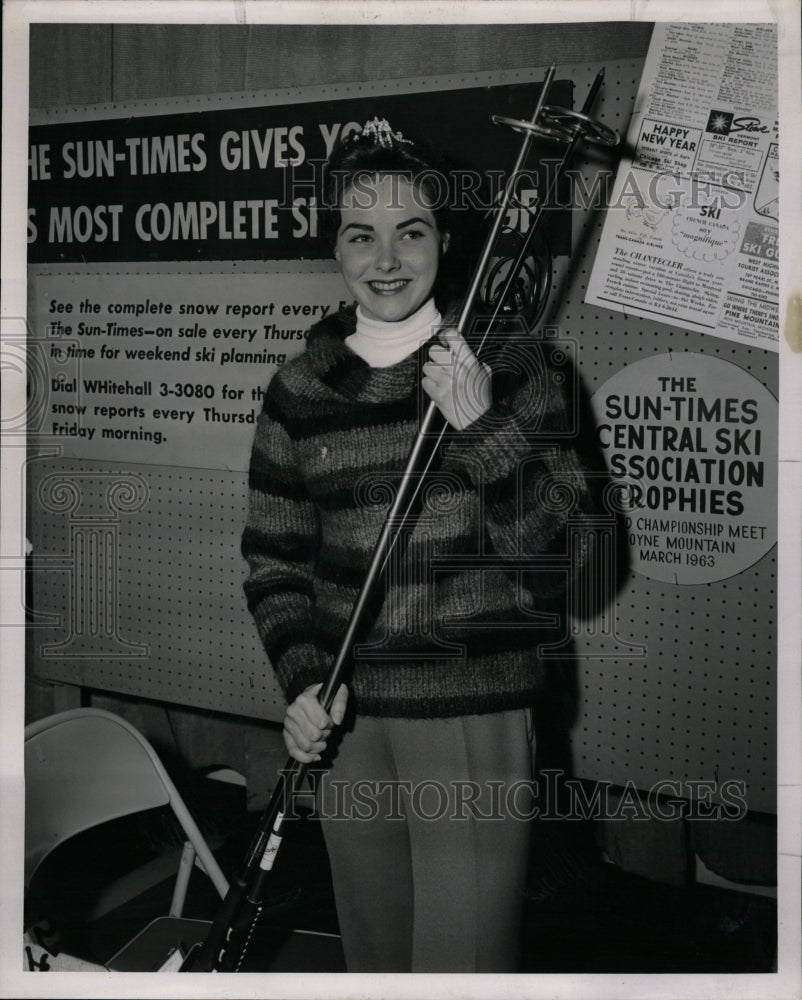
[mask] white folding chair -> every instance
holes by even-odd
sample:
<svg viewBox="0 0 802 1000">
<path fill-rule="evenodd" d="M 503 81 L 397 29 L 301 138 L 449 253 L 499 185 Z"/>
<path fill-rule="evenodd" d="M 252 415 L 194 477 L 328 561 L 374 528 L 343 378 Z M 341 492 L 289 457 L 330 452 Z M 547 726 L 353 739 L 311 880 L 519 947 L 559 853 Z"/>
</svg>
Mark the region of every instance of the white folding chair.
<svg viewBox="0 0 802 1000">
<path fill-rule="evenodd" d="M 186 921 L 182 915 L 190 874 L 196 863 L 206 872 L 222 899 L 229 886 L 206 841 L 152 746 L 129 722 L 109 712 L 88 708 L 63 712 L 31 723 L 25 730 L 25 886 L 27 890 L 38 867 L 57 846 L 77 834 L 116 818 L 169 804 L 187 839 L 180 859 L 169 914 L 152 921 L 107 963 L 108 967 L 126 971 L 145 971 L 142 966 L 157 968 L 178 943 L 205 936 L 205 921 Z M 96 918 L 139 892 L 135 873 L 106 890 L 103 900 L 92 913 Z"/>
</svg>

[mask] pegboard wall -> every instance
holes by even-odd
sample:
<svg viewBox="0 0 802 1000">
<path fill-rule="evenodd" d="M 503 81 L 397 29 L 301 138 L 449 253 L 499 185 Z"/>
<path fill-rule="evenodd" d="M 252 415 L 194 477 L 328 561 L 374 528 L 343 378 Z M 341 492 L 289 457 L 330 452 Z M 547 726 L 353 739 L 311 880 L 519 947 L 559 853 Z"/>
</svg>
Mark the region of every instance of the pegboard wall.
<svg viewBox="0 0 802 1000">
<path fill-rule="evenodd" d="M 34 667 L 39 676 L 92 688 L 262 719 L 281 720 L 284 708 L 241 595 L 245 566 L 238 553 L 246 500 L 246 476 L 190 469 L 67 461 L 42 455 L 30 461 L 30 534 L 34 552 Z M 750 809 L 774 811 L 776 682 L 775 551 L 736 577 L 710 584 L 671 586 L 631 573 L 615 602 L 613 642 L 602 628 L 582 627 L 576 632 L 579 716 L 573 731 L 574 771 L 582 777 L 651 789 L 658 781 L 744 781 Z M 576 342 L 579 367 L 589 395 L 623 367 L 651 355 L 675 351 L 714 355 L 742 367 L 777 395 L 777 354 L 583 304 L 603 220 L 602 210 L 574 211 L 573 257 L 556 261 L 551 304 L 543 321 Z M 642 60 L 606 64 L 606 81 L 593 114 L 625 134 L 640 79 Z M 542 79 L 543 68 L 415 81 L 410 90 Z M 600 65 L 558 67 L 558 74 L 574 81 L 580 103 Z M 599 170 L 615 166 L 601 153 L 588 153 L 575 159 L 589 190 Z M 327 88 L 329 98 L 361 91 L 382 92 L 382 84 Z M 404 82 L 394 81 L 383 86 L 395 93 Z M 81 636 L 80 648 L 65 635 Z"/>
<path fill-rule="evenodd" d="M 584 777 L 652 789 L 663 781 L 679 781 L 690 795 L 688 782 L 743 781 L 750 809 L 775 811 L 777 650 L 776 641 L 776 548 L 739 575 L 712 584 L 670 585 L 632 573 L 617 597 L 612 621 L 606 625 L 617 637 L 602 643 L 592 629 L 576 631 L 580 714 L 573 735 L 576 772 Z M 590 395 L 624 366 L 667 351 L 705 354 L 728 361 L 751 373 L 776 398 L 778 394 L 778 356 L 770 351 L 587 305 L 584 300 L 604 220 L 602 213 L 589 212 L 576 218 L 574 250 L 570 263 L 558 258 L 551 311 L 543 321 L 554 324 L 560 335 L 576 341 L 582 380 Z M 637 66 L 617 65 L 599 103 L 597 117 L 624 132 L 640 76 Z M 586 159 L 576 161 L 589 190 L 596 167 Z"/>
<path fill-rule="evenodd" d="M 273 720 L 283 718 L 283 705 L 245 605 L 241 589 L 246 567 L 239 555 L 239 543 L 246 512 L 247 475 L 151 466 L 124 467 L 64 460 L 55 463 L 45 460 L 33 463 L 32 496 L 41 513 L 34 520 L 33 549 L 54 558 L 61 554 L 68 569 L 58 572 L 35 573 L 35 608 L 59 611 L 65 624 L 52 629 L 53 637 L 37 642 L 39 670 L 51 679 L 184 705 Z M 113 501 L 113 489 L 139 493 L 138 509 L 128 512 Z M 80 499 L 70 491 L 67 504 L 62 496 L 80 475 Z M 59 637 L 68 623 L 74 640 L 65 647 Z M 117 593 L 104 585 L 110 571 Z"/>
</svg>

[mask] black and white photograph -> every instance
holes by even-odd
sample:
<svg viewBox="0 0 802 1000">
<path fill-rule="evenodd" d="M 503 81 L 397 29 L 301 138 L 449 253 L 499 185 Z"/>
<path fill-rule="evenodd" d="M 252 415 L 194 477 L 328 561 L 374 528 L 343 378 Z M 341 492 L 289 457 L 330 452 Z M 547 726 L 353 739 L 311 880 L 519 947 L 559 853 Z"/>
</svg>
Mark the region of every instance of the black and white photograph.
<svg viewBox="0 0 802 1000">
<path fill-rule="evenodd" d="M 171 2 L 8 0 L 3 4 L 2 441 L 2 843 L 0 997 L 679 997 L 799 1000 L 802 863 L 802 316 L 800 2 L 555 2 Z"/>
</svg>

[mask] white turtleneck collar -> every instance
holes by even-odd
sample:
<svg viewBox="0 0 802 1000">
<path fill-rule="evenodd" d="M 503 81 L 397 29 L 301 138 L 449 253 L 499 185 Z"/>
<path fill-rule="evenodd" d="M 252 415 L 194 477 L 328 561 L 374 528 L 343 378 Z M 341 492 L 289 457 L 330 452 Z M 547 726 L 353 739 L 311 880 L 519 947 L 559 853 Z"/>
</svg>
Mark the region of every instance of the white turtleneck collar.
<svg viewBox="0 0 802 1000">
<path fill-rule="evenodd" d="M 421 345 L 431 338 L 436 329 L 441 325 L 442 319 L 433 299 L 429 299 L 412 315 L 398 322 L 385 322 L 366 317 L 359 305 L 356 311 L 356 331 L 345 339 L 345 344 L 373 368 L 384 368 L 398 363 L 416 351 Z"/>
</svg>

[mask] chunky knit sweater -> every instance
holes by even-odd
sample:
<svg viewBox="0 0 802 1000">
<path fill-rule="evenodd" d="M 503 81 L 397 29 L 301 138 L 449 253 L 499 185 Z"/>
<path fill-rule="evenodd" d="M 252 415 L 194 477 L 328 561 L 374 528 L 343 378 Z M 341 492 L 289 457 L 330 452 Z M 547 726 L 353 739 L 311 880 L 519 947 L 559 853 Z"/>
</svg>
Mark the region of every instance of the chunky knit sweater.
<svg viewBox="0 0 802 1000">
<path fill-rule="evenodd" d="M 414 718 L 443 717 L 505 710 L 531 705 L 541 679 L 539 648 L 564 638 L 565 624 L 555 612 L 570 575 L 584 560 L 581 527 L 594 512 L 585 469 L 567 429 L 568 397 L 541 350 L 532 350 L 527 364 L 513 364 L 520 374 L 494 376 L 494 403 L 490 411 L 463 432 L 450 431 L 429 478 L 416 519 L 387 568 L 362 639 L 355 648 L 349 685 L 358 712 L 367 715 Z M 249 512 L 241 549 L 251 568 L 244 588 L 261 640 L 289 703 L 309 684 L 323 680 L 335 654 L 428 400 L 420 389 L 420 367 L 426 357 L 426 345 L 398 364 L 373 369 L 343 343 L 356 327 L 351 309 L 322 319 L 310 332 L 306 351 L 283 366 L 270 382 L 256 428 L 249 475 Z"/>
</svg>

